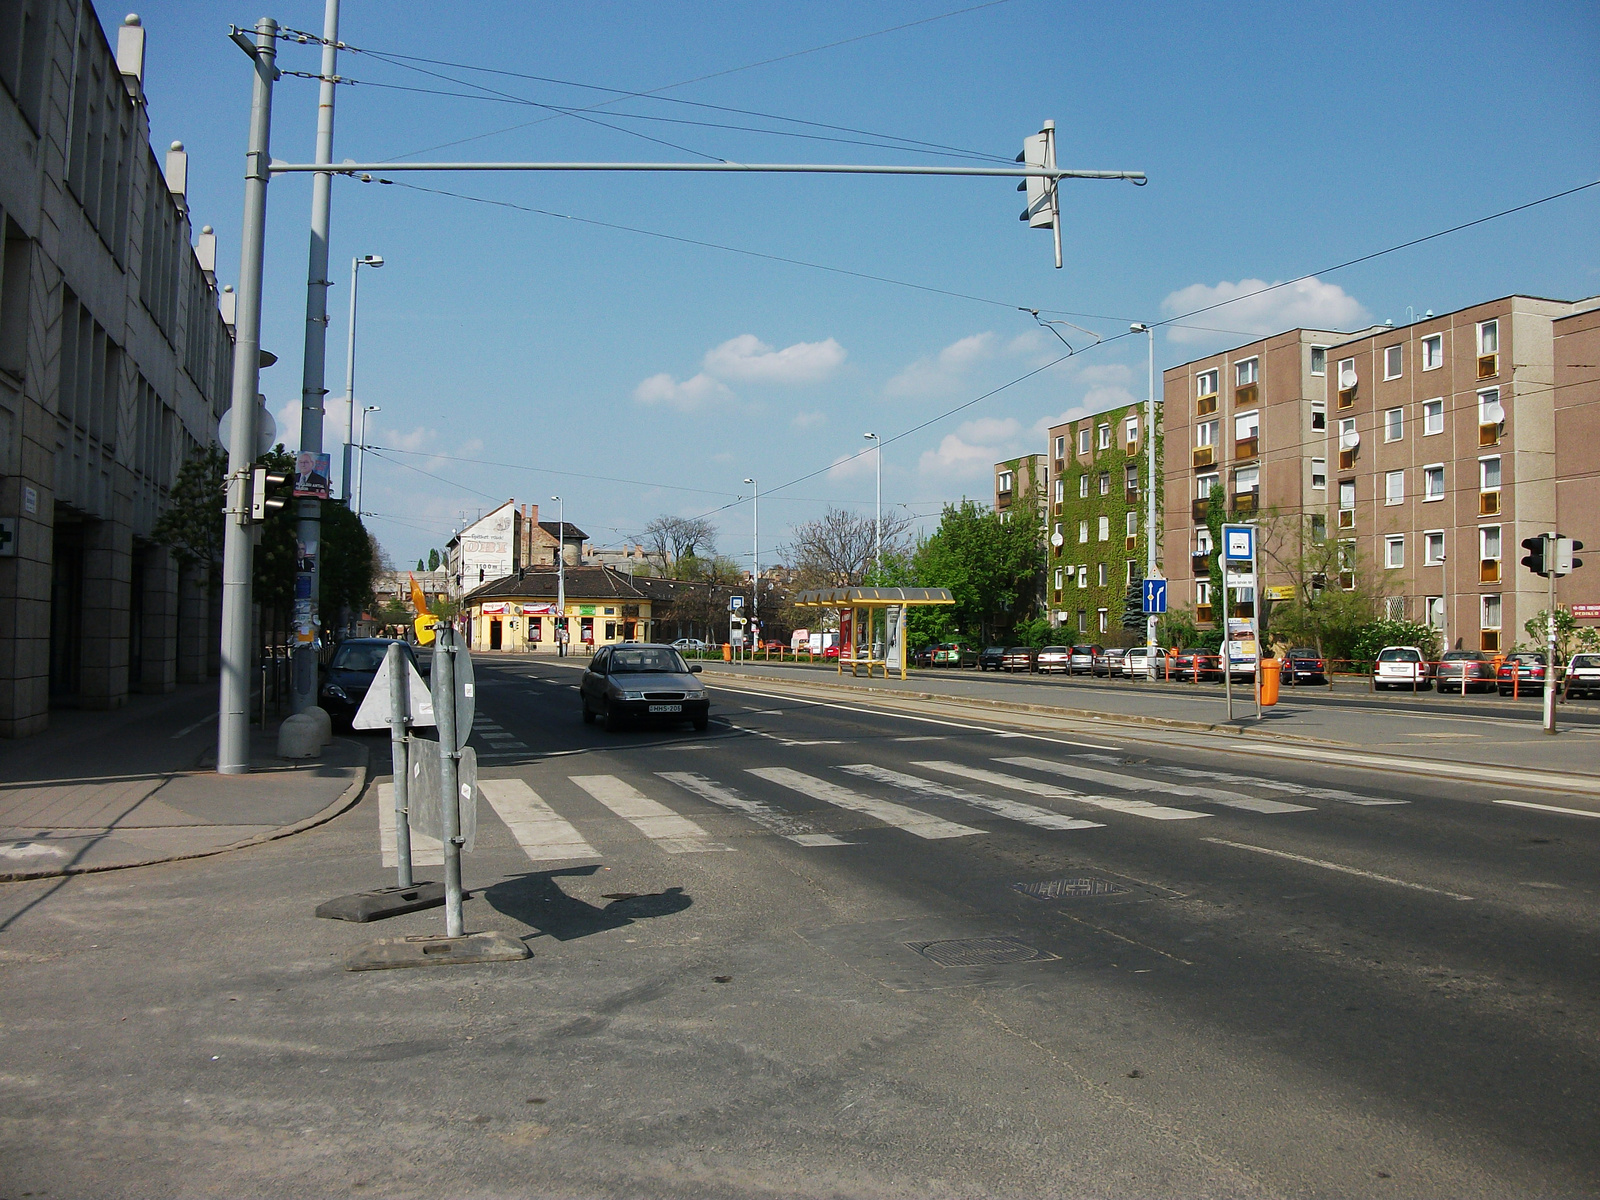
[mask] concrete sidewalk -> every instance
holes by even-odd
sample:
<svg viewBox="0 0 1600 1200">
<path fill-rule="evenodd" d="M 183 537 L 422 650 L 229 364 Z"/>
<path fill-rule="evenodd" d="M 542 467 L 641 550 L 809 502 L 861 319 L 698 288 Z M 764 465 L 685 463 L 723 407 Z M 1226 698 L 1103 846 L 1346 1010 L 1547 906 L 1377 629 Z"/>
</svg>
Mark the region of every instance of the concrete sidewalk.
<svg viewBox="0 0 1600 1200">
<path fill-rule="evenodd" d="M 34 738 L 0 744 L 0 880 L 15 880 L 105 870 L 204 855 L 276 838 L 331 818 L 357 800 L 367 779 L 368 748 L 358 740 L 336 737 L 317 759 L 292 762 L 276 758 L 276 723 L 252 734 L 252 774 L 235 776 L 215 775 L 216 687 L 193 685 L 163 696 L 134 696 L 126 707 L 110 712 L 60 711 L 52 713 L 52 729 Z"/>
</svg>

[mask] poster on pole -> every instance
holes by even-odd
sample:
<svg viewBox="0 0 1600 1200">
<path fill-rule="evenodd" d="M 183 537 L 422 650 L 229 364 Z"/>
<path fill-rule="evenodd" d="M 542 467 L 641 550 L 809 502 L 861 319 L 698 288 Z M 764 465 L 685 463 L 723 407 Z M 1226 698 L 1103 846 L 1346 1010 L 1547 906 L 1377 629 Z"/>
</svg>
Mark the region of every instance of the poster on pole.
<svg viewBox="0 0 1600 1200">
<path fill-rule="evenodd" d="M 312 498 L 327 501 L 330 491 L 331 457 L 329 453 L 300 452 L 297 456 L 293 495 L 297 498 Z"/>
</svg>

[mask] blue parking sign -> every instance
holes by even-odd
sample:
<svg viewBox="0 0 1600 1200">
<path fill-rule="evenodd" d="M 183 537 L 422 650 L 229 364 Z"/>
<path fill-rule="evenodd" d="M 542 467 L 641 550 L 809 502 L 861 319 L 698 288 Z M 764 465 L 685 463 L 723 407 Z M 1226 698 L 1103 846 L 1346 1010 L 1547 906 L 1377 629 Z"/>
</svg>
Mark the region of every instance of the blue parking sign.
<svg viewBox="0 0 1600 1200">
<path fill-rule="evenodd" d="M 1163 579 L 1144 579 L 1143 584 L 1143 612 L 1148 615 L 1160 615 L 1167 613 L 1167 581 Z"/>
</svg>

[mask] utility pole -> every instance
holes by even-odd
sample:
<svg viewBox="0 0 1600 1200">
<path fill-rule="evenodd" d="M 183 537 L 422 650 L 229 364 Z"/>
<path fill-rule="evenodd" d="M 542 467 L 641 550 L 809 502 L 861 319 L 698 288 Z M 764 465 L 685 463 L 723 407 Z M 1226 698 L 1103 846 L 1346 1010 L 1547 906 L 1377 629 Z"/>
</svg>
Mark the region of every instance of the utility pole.
<svg viewBox="0 0 1600 1200">
<path fill-rule="evenodd" d="M 327 304 L 332 175 L 313 175 L 303 372 L 300 451 L 319 457 L 322 452 L 326 389 L 324 385 L 328 315 Z M 321 498 L 307 496 L 297 501 L 297 542 L 294 626 L 295 634 L 291 671 L 291 712 L 301 713 L 317 703 L 317 637 L 320 630 L 320 554 Z M 319 164 L 332 162 L 340 0 L 325 0 L 325 9 L 315 159 Z"/>
<path fill-rule="evenodd" d="M 759 515 L 758 502 L 759 490 L 757 482 L 754 478 L 746 478 L 742 481 L 752 486 L 752 621 L 759 616 Z"/>
<path fill-rule="evenodd" d="M 564 551 L 565 545 L 564 522 L 564 498 L 557 495 L 550 498 L 558 504 L 558 542 L 557 553 L 558 595 L 558 609 L 556 624 L 558 655 L 564 657 L 566 653 L 569 633 L 567 626 L 564 579 Z"/>
<path fill-rule="evenodd" d="M 1153 357 L 1154 329 L 1140 322 L 1130 326 L 1131 332 L 1146 332 L 1148 351 L 1148 384 L 1145 426 L 1147 449 L 1146 560 L 1145 579 L 1157 578 L 1156 430 Z M 1151 612 L 1146 619 L 1146 645 L 1152 648 L 1156 646 L 1157 615 Z M 1156 655 L 1152 652 L 1147 655 L 1149 679 L 1157 679 Z M 1260 597 L 1263 593 L 1259 579 L 1256 584 L 1257 612 L 1261 609 Z M 1224 608 L 1224 627 L 1226 628 L 1226 602 Z"/>
<path fill-rule="evenodd" d="M 875 571 L 882 573 L 882 556 L 881 487 L 881 440 L 875 432 L 864 433 L 864 438 L 873 442 L 875 449 L 876 477 L 877 475 L 875 514 Z"/>
<path fill-rule="evenodd" d="M 352 497 L 352 458 L 355 429 L 354 420 L 354 399 L 353 386 L 355 366 L 355 343 L 359 270 L 361 266 L 381 268 L 385 261 L 382 256 L 369 254 L 352 258 L 350 305 L 347 332 L 346 393 L 347 421 L 343 455 L 342 492 L 344 500 L 349 503 Z"/>
<path fill-rule="evenodd" d="M 263 16 L 256 24 L 254 41 L 237 28 L 230 36 L 253 58 L 254 74 L 241 237 L 241 262 L 236 317 L 236 336 L 231 389 L 233 413 L 230 426 L 223 566 L 217 768 L 219 773 L 234 774 L 249 772 L 249 709 L 251 653 L 253 540 L 250 526 L 249 479 L 256 452 L 256 415 L 261 357 L 261 307 L 267 190 L 270 177 L 271 98 L 278 71 L 275 64 L 277 23 Z"/>
</svg>

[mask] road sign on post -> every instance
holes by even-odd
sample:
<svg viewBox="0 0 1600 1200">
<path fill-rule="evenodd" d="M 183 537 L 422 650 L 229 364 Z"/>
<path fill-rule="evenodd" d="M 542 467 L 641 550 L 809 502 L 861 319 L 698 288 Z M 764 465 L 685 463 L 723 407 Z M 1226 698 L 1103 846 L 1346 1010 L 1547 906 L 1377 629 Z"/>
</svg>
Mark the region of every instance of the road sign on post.
<svg viewBox="0 0 1600 1200">
<path fill-rule="evenodd" d="M 1163 579 L 1148 579 L 1143 580 L 1143 610 L 1144 614 L 1159 615 L 1167 613 L 1167 581 Z"/>
</svg>

